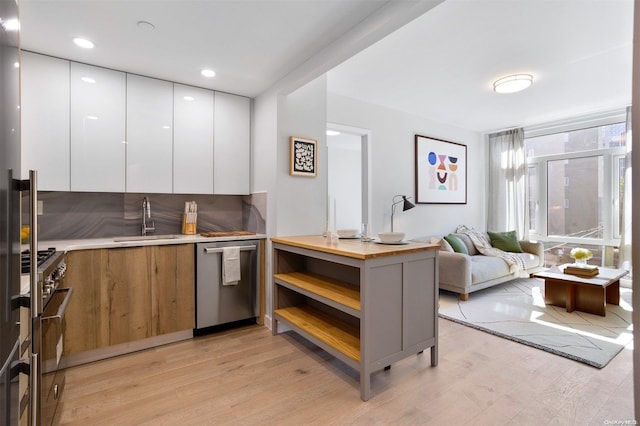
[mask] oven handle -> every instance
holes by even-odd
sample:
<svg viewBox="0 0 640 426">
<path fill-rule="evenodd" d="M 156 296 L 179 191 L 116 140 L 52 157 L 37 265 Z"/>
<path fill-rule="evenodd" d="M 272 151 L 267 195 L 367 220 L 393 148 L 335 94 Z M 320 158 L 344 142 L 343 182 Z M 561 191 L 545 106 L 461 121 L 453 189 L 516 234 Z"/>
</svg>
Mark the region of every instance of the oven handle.
<svg viewBox="0 0 640 426">
<path fill-rule="evenodd" d="M 209 254 L 212 253 L 220 253 L 224 252 L 222 247 L 220 248 L 206 248 L 204 249 L 205 253 Z M 252 251 L 256 250 L 257 247 L 254 245 L 249 245 L 245 246 L 239 246 L 239 250 L 242 251 Z"/>
<path fill-rule="evenodd" d="M 62 320 L 65 314 L 66 310 L 71 298 L 73 292 L 73 288 L 64 288 L 60 289 L 57 289 L 56 292 L 66 292 L 65 298 L 58 308 L 57 312 L 55 315 L 43 317 L 41 319 L 42 321 L 55 320 Z"/>
</svg>

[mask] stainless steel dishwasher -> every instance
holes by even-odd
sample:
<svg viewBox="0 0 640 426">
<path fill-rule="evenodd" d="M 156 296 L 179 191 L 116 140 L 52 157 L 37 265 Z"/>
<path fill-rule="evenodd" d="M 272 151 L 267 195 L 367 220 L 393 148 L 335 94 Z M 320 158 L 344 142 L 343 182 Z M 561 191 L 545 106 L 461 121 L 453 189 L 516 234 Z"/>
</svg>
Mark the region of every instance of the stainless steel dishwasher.
<svg viewBox="0 0 640 426">
<path fill-rule="evenodd" d="M 254 321 L 258 315 L 258 300 L 259 240 L 239 240 L 235 241 L 200 243 L 196 243 L 196 325 L 195 334 L 201 334 L 211 331 L 210 327 L 241 321 L 249 322 Z M 240 280 L 235 285 L 223 285 L 223 252 L 225 247 L 238 247 L 239 251 Z"/>
</svg>

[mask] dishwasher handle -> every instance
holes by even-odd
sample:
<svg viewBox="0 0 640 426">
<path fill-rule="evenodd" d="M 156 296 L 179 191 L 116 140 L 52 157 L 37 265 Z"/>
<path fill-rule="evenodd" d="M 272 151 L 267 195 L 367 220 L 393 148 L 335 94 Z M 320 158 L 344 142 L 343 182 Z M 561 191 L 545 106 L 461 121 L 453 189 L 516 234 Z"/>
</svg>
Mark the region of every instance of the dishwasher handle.
<svg viewBox="0 0 640 426">
<path fill-rule="evenodd" d="M 206 248 L 204 249 L 205 253 L 209 254 L 212 253 L 222 253 L 224 248 L 220 247 L 218 248 Z M 254 245 L 249 245 L 245 246 L 239 246 L 239 250 L 242 251 L 252 251 L 256 250 L 257 247 Z"/>
</svg>

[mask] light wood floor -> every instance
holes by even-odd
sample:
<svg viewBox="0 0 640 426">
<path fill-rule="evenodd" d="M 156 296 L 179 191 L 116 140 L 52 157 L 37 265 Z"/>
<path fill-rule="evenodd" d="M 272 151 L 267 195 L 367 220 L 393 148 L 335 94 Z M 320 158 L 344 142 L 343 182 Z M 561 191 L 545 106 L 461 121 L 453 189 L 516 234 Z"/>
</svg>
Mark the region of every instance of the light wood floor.
<svg viewBox="0 0 640 426">
<path fill-rule="evenodd" d="M 265 327 L 251 326 L 69 369 L 59 424 L 100 425 L 462 425 L 547 425 L 604 425 L 607 421 L 633 419 L 632 351 L 626 348 L 607 366 L 601 370 L 454 323 L 440 319 L 440 358 L 438 367 L 430 367 L 429 352 L 394 363 L 390 371 L 381 371 L 372 375 L 372 398 L 367 402 L 360 401 L 358 373 L 290 332 L 273 337 Z"/>
</svg>

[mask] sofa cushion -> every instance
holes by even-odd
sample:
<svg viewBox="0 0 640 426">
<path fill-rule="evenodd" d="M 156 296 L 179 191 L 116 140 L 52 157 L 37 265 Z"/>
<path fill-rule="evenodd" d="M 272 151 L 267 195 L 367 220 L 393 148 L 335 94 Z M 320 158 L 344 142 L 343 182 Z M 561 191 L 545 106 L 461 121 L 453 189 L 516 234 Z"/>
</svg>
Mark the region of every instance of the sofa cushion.
<svg viewBox="0 0 640 426">
<path fill-rule="evenodd" d="M 498 257 L 479 255 L 470 256 L 471 264 L 471 284 L 474 284 L 491 280 L 510 275 L 510 268 L 504 260 Z M 539 263 L 538 256 L 528 253 L 515 253 L 518 257 L 522 258 L 527 269 L 537 267 Z"/>
<path fill-rule="evenodd" d="M 471 239 L 467 234 L 461 233 L 455 233 L 452 235 L 454 235 L 462 241 L 467 249 L 467 253 L 472 256 L 475 255 L 479 254 L 479 252 L 476 248 Z"/>
<path fill-rule="evenodd" d="M 474 284 L 496 279 L 510 274 L 508 265 L 503 259 L 496 257 L 480 255 L 470 256 L 471 262 L 471 284 Z"/>
<path fill-rule="evenodd" d="M 431 237 L 430 242 L 432 244 L 439 244 L 439 250 L 449 252 L 454 252 L 454 250 L 448 241 L 443 237 Z"/>
<path fill-rule="evenodd" d="M 462 240 L 457 236 L 452 234 L 449 234 L 443 238 L 448 242 L 455 252 L 466 254 L 469 254 L 466 246 Z"/>
<path fill-rule="evenodd" d="M 516 234 L 515 230 L 511 231 L 505 232 L 488 232 L 489 238 L 490 236 L 491 245 L 495 248 L 502 250 L 506 252 L 519 253 L 523 252 Z"/>
</svg>

